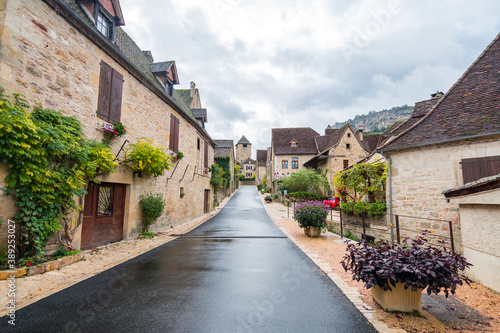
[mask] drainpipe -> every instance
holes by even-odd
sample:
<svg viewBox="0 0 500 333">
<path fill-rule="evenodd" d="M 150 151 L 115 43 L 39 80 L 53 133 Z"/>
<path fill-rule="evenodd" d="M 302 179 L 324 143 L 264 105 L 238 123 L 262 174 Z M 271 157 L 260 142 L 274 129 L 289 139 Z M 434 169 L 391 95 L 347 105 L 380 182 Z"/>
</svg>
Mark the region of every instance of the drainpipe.
<svg viewBox="0 0 500 333">
<path fill-rule="evenodd" d="M 394 225 L 393 218 L 392 189 L 392 171 L 391 173 L 392 167 L 392 161 L 390 156 L 386 155 L 385 155 L 383 151 L 380 151 L 381 155 L 388 159 L 389 166 L 388 167 L 389 170 L 388 175 L 388 180 L 389 200 L 389 208 L 390 220 L 391 240 L 392 244 L 394 244 Z"/>
</svg>

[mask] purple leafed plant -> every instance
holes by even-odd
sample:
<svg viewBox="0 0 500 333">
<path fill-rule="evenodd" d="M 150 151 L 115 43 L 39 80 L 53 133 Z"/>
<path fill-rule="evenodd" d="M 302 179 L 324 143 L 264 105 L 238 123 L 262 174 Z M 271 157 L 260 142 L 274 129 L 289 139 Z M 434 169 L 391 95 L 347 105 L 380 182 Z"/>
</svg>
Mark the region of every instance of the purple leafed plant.
<svg viewBox="0 0 500 333">
<path fill-rule="evenodd" d="M 378 286 L 384 290 L 392 290 L 390 285 L 395 286 L 397 282 L 405 283 L 405 289 L 411 287 L 414 292 L 419 288 L 423 289 L 427 288 L 427 294 L 438 293 L 443 290 L 447 298 L 450 293 L 454 294 L 458 285 L 462 285 L 464 281 L 470 285 L 470 279 L 458 273 L 473 265 L 461 255 L 447 249 L 443 241 L 437 246 L 430 245 L 424 237 L 429 231 L 425 231 L 415 239 L 405 238 L 401 244 L 391 244 L 386 241 L 379 241 L 373 244 L 367 244 L 364 240 L 355 244 L 351 243 L 347 246 L 346 253 L 341 263 L 346 271 L 352 271 L 354 281 L 363 281 L 367 289 Z"/>
<path fill-rule="evenodd" d="M 301 202 L 297 204 L 294 210 L 294 218 L 299 224 L 301 228 L 306 228 L 312 226 L 317 227 L 321 229 L 325 229 L 326 218 L 329 212 L 329 208 L 324 206 L 321 201 L 307 201 L 305 202 Z"/>
</svg>

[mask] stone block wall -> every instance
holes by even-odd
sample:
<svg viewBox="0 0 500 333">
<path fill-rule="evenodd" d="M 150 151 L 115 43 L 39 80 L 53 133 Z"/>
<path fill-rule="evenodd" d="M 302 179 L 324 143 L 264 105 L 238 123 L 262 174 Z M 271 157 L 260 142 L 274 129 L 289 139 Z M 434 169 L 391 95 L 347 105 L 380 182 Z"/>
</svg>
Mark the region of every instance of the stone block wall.
<svg viewBox="0 0 500 333">
<path fill-rule="evenodd" d="M 274 174 L 278 173 L 272 178 L 276 179 L 283 178 L 288 176 L 292 173 L 297 171 L 307 169 L 303 164 L 307 161 L 316 155 L 274 155 Z M 293 156 L 298 158 L 298 169 L 292 169 L 292 160 Z M 288 168 L 282 168 L 282 161 L 284 160 L 288 161 Z"/>
<path fill-rule="evenodd" d="M 59 110 L 77 118 L 83 123 L 86 136 L 92 139 L 101 140 L 103 133 L 95 127 L 101 120 L 96 117 L 99 83 L 100 62 L 104 61 L 124 76 L 121 122 L 127 127 L 127 136 L 116 139 L 112 147 L 113 153 L 117 154 L 125 139 L 133 143 L 146 136 L 169 153 L 170 113 L 180 119 L 179 150 L 184 153 L 184 158 L 176 163 L 162 177 L 135 177 L 123 164 L 117 168 L 117 172 L 98 178 L 102 181 L 127 184 L 124 230 L 124 239 L 136 236 L 140 231 L 142 224 L 138 201 L 141 194 L 161 192 L 167 201 L 165 213 L 153 227 L 153 231 L 163 230 L 203 215 L 204 189 L 211 190 L 209 207 L 213 207 L 213 193 L 210 183 L 210 172 L 204 172 L 204 144 L 197 148 L 197 139 L 206 140 L 199 129 L 195 127 L 178 112 L 166 103 L 126 69 L 119 64 L 111 54 L 95 44 L 59 15 L 43 1 L 21 0 L 1 0 L 0 5 L 1 32 L 0 67 L 0 80 L 7 94 L 19 93 L 24 94 L 31 105 L 41 103 L 44 107 Z M 12 218 L 15 212 L 13 200 L 0 191 L 0 219 Z M 5 165 L 0 165 L 0 186 L 3 186 L 7 170 Z M 6 223 L 0 227 L 0 246 L 5 243 Z M 209 144 L 209 165 L 213 164 L 214 148 Z M 125 153 L 121 152 L 117 162 L 123 162 Z M 180 187 L 184 189 L 185 197 L 180 197 Z M 77 231 L 75 245 L 80 243 Z"/>
<path fill-rule="evenodd" d="M 388 152 L 392 160 L 392 175 L 393 213 L 401 216 L 400 223 L 403 228 L 419 231 L 427 229 L 436 234 L 448 237 L 450 233 L 448 221 L 452 221 L 454 237 L 457 250 L 461 250 L 461 230 L 458 205 L 447 202 L 442 192 L 463 184 L 462 172 L 460 163 L 462 159 L 489 156 L 500 155 L 500 146 L 497 140 L 481 141 L 477 140 L 422 147 L 409 150 L 393 151 Z"/>
</svg>

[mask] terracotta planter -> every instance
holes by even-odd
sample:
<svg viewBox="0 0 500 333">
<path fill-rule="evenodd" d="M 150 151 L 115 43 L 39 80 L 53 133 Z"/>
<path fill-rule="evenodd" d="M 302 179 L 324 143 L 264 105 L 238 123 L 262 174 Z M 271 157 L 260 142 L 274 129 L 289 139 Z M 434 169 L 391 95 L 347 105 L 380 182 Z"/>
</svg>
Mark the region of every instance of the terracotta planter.
<svg viewBox="0 0 500 333">
<path fill-rule="evenodd" d="M 319 227 L 314 227 L 313 226 L 305 228 L 304 227 L 304 232 L 307 236 L 315 238 L 321 236 L 321 229 L 317 228 Z"/>
<path fill-rule="evenodd" d="M 391 285 L 392 291 L 385 291 L 381 288 L 377 286 L 371 288 L 372 296 L 375 302 L 381 306 L 386 311 L 393 311 L 406 312 L 421 311 L 421 303 L 422 289 L 418 289 L 417 291 L 412 291 L 411 287 L 404 289 L 404 283 L 397 282 L 395 287 Z"/>
</svg>

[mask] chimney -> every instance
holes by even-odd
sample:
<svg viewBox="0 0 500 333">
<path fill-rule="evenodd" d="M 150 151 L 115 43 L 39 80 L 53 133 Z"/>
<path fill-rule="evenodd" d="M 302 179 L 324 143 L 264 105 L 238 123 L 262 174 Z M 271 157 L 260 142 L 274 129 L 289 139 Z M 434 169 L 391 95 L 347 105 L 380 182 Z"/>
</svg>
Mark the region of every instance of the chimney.
<svg viewBox="0 0 500 333">
<path fill-rule="evenodd" d="M 195 93 L 195 89 L 196 85 L 192 80 L 190 83 L 190 97 L 194 97 Z"/>
<path fill-rule="evenodd" d="M 149 50 L 145 50 L 147 51 L 142 51 L 143 53 L 150 61 L 152 64 L 154 61 L 154 60 L 152 56 L 152 52 Z"/>
<path fill-rule="evenodd" d="M 338 129 L 334 129 L 330 126 L 332 125 L 328 125 L 326 129 L 325 130 L 325 134 L 326 136 L 334 134 L 337 130 Z"/>
<path fill-rule="evenodd" d="M 358 128 L 356 133 L 360 141 L 363 141 L 363 127 L 360 127 Z"/>
</svg>

